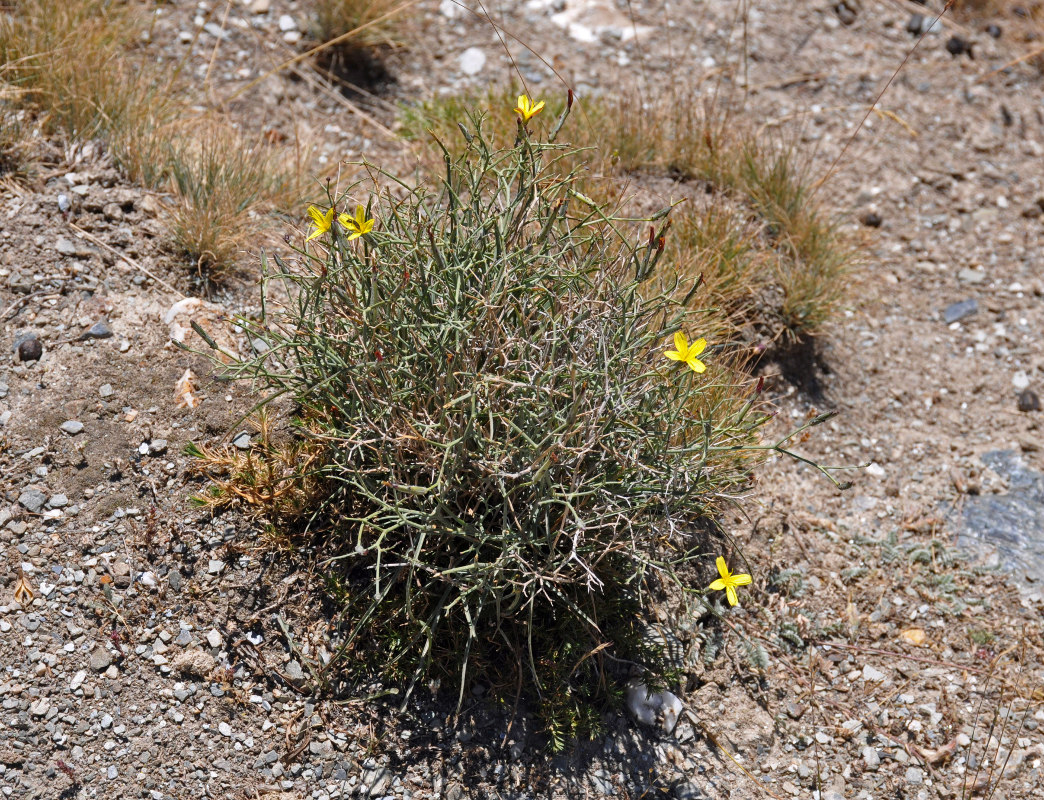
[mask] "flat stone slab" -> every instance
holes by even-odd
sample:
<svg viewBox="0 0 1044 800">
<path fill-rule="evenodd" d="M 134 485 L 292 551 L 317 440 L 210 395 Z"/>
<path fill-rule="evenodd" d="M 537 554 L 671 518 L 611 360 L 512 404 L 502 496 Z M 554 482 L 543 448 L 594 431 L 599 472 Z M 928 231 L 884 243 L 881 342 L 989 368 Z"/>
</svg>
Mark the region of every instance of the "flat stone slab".
<svg viewBox="0 0 1044 800">
<path fill-rule="evenodd" d="M 1044 474 L 1028 468 L 1015 451 L 992 451 L 984 454 L 981 459 L 985 465 L 1008 480 L 1009 491 L 1002 494 L 971 496 L 966 498 L 958 522 L 958 545 L 971 549 L 981 550 L 984 546 L 996 550 L 1002 567 L 1015 573 L 1021 581 L 1028 575 L 1039 581 L 1044 579 Z"/>
</svg>

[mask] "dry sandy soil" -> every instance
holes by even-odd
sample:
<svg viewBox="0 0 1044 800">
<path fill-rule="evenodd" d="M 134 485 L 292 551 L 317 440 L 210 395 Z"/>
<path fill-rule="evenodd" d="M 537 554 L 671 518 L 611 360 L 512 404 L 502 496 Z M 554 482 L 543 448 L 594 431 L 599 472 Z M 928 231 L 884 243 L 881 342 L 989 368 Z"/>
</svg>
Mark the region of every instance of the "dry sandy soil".
<svg viewBox="0 0 1044 800">
<path fill-rule="evenodd" d="M 309 664 L 324 655 L 325 622 L 309 598 L 309 571 L 251 546 L 257 531 L 234 515 L 212 518 L 190 507 L 185 443 L 227 440 L 252 399 L 250 387 L 216 382 L 203 361 L 168 344 L 191 318 L 211 326 L 256 306 L 256 252 L 244 254 L 244 275 L 217 295 L 202 299 L 189 267 L 165 249 L 163 200 L 123 183 L 98 147 L 66 148 L 30 185 L 6 186 L 0 194 L 0 484 L 0 537 L 7 560 L 0 573 L 0 792 L 11 798 L 302 798 L 365 797 L 878 798 L 1035 797 L 1041 792 L 1044 731 L 1040 580 L 1044 580 L 1044 466 L 1038 394 L 1044 389 L 1044 168 L 1044 80 L 1030 67 L 996 70 L 1020 53 L 1008 17 L 958 25 L 946 20 L 920 43 L 854 139 L 852 134 L 915 42 L 906 28 L 914 3 L 846 2 L 846 26 L 828 3 L 762 2 L 740 24 L 732 2 L 488 2 L 489 14 L 542 56 L 508 42 L 534 96 L 564 91 L 549 64 L 583 96 L 611 90 L 625 77 L 649 82 L 698 81 L 727 66 L 745 79 L 741 114 L 802 148 L 816 176 L 840 159 L 820 198 L 840 213 L 864 256 L 844 316 L 821 338 L 815 384 L 774 381 L 780 433 L 814 409 L 841 412 L 798 448 L 829 463 L 871 463 L 844 494 L 800 463 L 779 459 L 760 474 L 758 496 L 730 526 L 753 568 L 755 584 L 688 671 L 682 720 L 671 733 L 611 716 L 607 736 L 552 758 L 526 716 L 482 702 L 480 686 L 457 719 L 447 698 L 425 695 L 401 711 L 393 696 L 332 698 L 315 691 Z M 380 100 L 357 95 L 352 101 L 385 128 L 395 124 L 390 106 L 513 76 L 502 42 L 480 16 L 431 0 L 411 8 L 412 45 L 392 58 Z M 344 158 L 408 158 L 394 139 L 347 108 L 339 95 L 286 72 L 268 78 L 231 108 L 247 125 L 314 130 L 331 165 Z M 279 18 L 303 14 L 294 2 L 231 4 L 222 41 L 205 33 L 190 64 L 227 94 L 293 52 Z M 164 4 L 148 45 L 158 58 L 179 59 L 201 11 L 181 2 Z M 175 385 L 188 369 L 197 374 L 198 407 L 179 405 Z M 21 360 L 16 351 L 27 333 L 43 346 L 39 360 Z M 953 33 L 974 42 L 974 60 L 945 49 Z M 75 201 L 70 215 L 58 213 L 59 192 Z M 990 20 L 1003 29 L 999 39 L 983 32 Z M 14 596 L 23 577 L 34 598 Z"/>
</svg>

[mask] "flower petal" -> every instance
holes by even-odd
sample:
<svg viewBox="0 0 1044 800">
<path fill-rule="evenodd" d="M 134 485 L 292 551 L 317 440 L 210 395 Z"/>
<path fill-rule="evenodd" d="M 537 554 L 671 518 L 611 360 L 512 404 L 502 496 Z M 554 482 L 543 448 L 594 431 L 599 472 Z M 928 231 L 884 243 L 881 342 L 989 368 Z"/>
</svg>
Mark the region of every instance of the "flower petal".
<svg viewBox="0 0 1044 800">
<path fill-rule="evenodd" d="M 681 361 L 685 360 L 685 356 L 681 352 L 670 350 L 664 352 L 664 355 L 669 359 L 676 361 Z"/>
<path fill-rule="evenodd" d="M 706 371 L 706 366 L 703 362 L 696 358 L 695 358 L 690 349 L 686 362 L 694 372 L 701 374 Z"/>
<path fill-rule="evenodd" d="M 355 217 L 355 225 L 360 231 L 366 222 L 366 214 L 365 209 L 361 204 L 357 206 Z"/>
<path fill-rule="evenodd" d="M 306 241 L 310 241 L 315 238 L 316 238 L 324 233 L 324 230 L 320 227 L 317 226 L 310 236 L 307 237 Z"/>
<path fill-rule="evenodd" d="M 349 231 L 355 230 L 355 223 L 352 217 L 351 217 L 346 213 L 341 213 L 338 217 L 338 221 L 342 227 Z"/>
<path fill-rule="evenodd" d="M 707 340 L 704 338 L 700 338 L 691 344 L 690 349 L 693 353 L 693 355 L 699 355 L 703 352 L 707 345 Z"/>
<path fill-rule="evenodd" d="M 738 603 L 738 599 L 737 594 L 734 588 L 730 584 L 726 589 L 727 598 L 731 606 L 736 606 Z"/>
<path fill-rule="evenodd" d="M 684 358 L 689 349 L 688 341 L 686 336 L 683 332 L 679 331 L 674 334 L 674 342 L 676 348 L 682 356 Z"/>
<path fill-rule="evenodd" d="M 324 213 L 317 207 L 313 205 L 308 207 L 308 212 L 317 226 L 321 226 L 324 218 Z"/>
<path fill-rule="evenodd" d="M 752 581 L 752 577 L 748 574 L 734 574 L 732 577 L 732 584 L 736 586 L 750 585 Z"/>
<path fill-rule="evenodd" d="M 726 583 L 724 579 L 719 578 L 711 583 L 707 590 L 714 591 L 718 591 L 726 589 Z"/>
<path fill-rule="evenodd" d="M 346 238 L 347 241 L 351 241 L 362 236 L 362 232 L 352 226 L 351 231 Z"/>
<path fill-rule="evenodd" d="M 716 566 L 720 575 L 721 575 L 723 579 L 727 580 L 731 577 L 725 561 L 723 557 L 718 556 L 716 560 Z"/>
</svg>

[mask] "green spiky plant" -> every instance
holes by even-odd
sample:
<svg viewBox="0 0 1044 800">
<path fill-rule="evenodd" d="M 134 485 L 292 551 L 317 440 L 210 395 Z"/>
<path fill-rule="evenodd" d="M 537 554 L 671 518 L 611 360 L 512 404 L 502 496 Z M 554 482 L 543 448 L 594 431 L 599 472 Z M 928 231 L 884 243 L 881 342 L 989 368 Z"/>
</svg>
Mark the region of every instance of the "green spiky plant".
<svg viewBox="0 0 1044 800">
<path fill-rule="evenodd" d="M 651 601 L 691 592 L 694 564 L 719 549 L 713 520 L 724 502 L 748 486 L 752 464 L 771 449 L 757 447 L 761 424 L 752 390 L 712 345 L 702 375 L 663 356 L 675 331 L 695 336 L 712 324 L 714 309 L 692 310 L 700 283 L 649 290 L 668 232 L 665 211 L 639 236 L 576 189 L 576 174 L 558 170 L 571 149 L 554 142 L 569 113 L 568 103 L 545 141 L 537 140 L 520 120 L 512 146 L 493 150 L 479 117 L 460 127 L 466 145 L 458 157 L 443 147 L 445 172 L 438 190 L 411 187 L 372 167 L 370 182 L 377 189 L 355 213 L 325 216 L 329 228 L 292 263 L 266 260 L 261 318 L 237 320 L 262 355 L 244 360 L 222 351 L 222 367 L 231 377 L 253 380 L 268 398 L 289 397 L 299 441 L 311 455 L 286 459 L 267 441 L 257 454 L 226 464 L 203 501 L 216 506 L 249 500 L 286 530 L 304 527 L 323 542 L 326 571 L 341 609 L 341 650 L 325 672 L 338 668 L 416 686 L 421 679 L 451 680 L 461 695 L 470 681 L 481 679 L 507 698 L 525 695 L 540 707 L 554 747 L 598 727 L 598 709 L 617 697 L 632 669 L 663 679 L 664 664 L 647 644 L 641 615 Z M 276 460 L 272 491 L 258 485 L 261 470 L 247 458 Z M 351 208 L 358 185 L 327 202 L 331 209 Z M 292 484 L 309 493 L 308 503 L 289 502 L 285 489 Z M 249 491 L 237 491 L 235 475 L 249 475 Z M 307 481 L 287 466 L 307 462 Z"/>
</svg>

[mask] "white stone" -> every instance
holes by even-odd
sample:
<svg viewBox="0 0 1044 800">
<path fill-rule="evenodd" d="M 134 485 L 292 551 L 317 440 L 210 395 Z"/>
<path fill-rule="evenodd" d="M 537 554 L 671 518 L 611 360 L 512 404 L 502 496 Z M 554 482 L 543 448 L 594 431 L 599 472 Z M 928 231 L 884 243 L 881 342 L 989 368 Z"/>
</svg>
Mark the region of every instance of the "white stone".
<svg viewBox="0 0 1044 800">
<path fill-rule="evenodd" d="M 880 682 L 885 680 L 885 674 L 869 665 L 865 665 L 862 671 L 863 679 L 869 682 Z"/>
<path fill-rule="evenodd" d="M 298 29 L 297 21 L 290 15 L 284 14 L 279 17 L 278 25 L 281 32 L 285 32 L 294 31 Z"/>
<path fill-rule="evenodd" d="M 878 478 L 884 478 L 886 474 L 884 468 L 875 462 L 871 462 L 865 469 L 868 474 Z"/>
<path fill-rule="evenodd" d="M 220 633 L 216 629 L 212 629 L 207 633 L 206 638 L 208 643 L 211 647 L 216 648 L 222 645 L 223 639 Z"/>
<path fill-rule="evenodd" d="M 480 48 L 474 47 L 470 47 L 463 52 L 460 56 L 459 61 L 461 71 L 470 76 L 476 75 L 482 71 L 487 59 L 485 54 Z"/>
<path fill-rule="evenodd" d="M 220 722 L 218 726 L 219 733 L 229 739 L 232 735 L 232 730 L 229 724 L 225 722 Z"/>
<path fill-rule="evenodd" d="M 80 670 L 75 674 L 70 682 L 69 687 L 71 691 L 75 691 L 80 688 L 86 678 L 87 674 L 86 670 Z"/>
<path fill-rule="evenodd" d="M 636 720 L 642 724 L 651 725 L 659 723 L 665 732 L 669 734 L 675 727 L 683 707 L 680 699 L 671 692 L 665 691 L 655 693 L 651 692 L 647 686 L 636 680 L 632 680 L 628 685 L 626 698 L 627 706 Z"/>
<path fill-rule="evenodd" d="M 1019 369 L 1012 377 L 1012 384 L 1015 389 L 1020 391 L 1029 387 L 1030 382 L 1029 378 L 1025 372 Z"/>
</svg>

